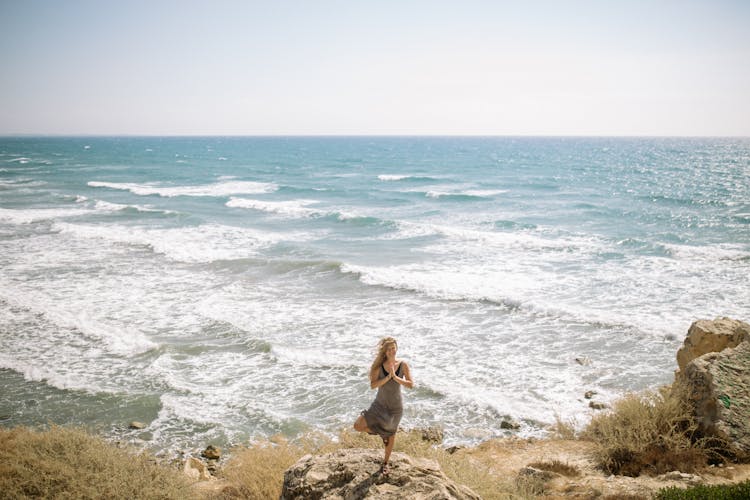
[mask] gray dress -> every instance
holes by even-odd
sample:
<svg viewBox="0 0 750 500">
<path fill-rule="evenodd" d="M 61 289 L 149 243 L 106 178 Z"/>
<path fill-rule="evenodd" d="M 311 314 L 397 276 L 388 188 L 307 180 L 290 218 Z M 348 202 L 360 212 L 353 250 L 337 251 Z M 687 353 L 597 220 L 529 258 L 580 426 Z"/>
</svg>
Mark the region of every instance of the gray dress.
<svg viewBox="0 0 750 500">
<path fill-rule="evenodd" d="M 403 412 L 400 384 L 392 379 L 379 387 L 375 400 L 367 410 L 361 411 L 364 417 L 371 434 L 377 434 L 383 438 L 387 438 L 394 435 L 397 431 Z M 389 375 L 381 365 L 378 380 L 385 378 Z M 399 365 L 395 373 L 401 378 L 403 361 Z"/>
</svg>

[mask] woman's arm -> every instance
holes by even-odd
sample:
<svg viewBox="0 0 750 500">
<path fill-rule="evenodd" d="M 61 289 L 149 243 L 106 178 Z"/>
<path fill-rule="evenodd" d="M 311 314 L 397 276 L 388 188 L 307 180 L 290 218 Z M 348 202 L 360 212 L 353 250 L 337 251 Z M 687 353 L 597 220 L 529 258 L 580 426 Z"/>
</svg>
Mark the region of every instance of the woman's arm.
<svg viewBox="0 0 750 500">
<path fill-rule="evenodd" d="M 370 373 L 370 383 L 371 389 L 375 389 L 380 387 L 384 385 L 393 377 L 393 374 L 389 374 L 385 377 L 378 379 L 378 377 L 380 370 L 379 368 L 373 368 Z"/>
<path fill-rule="evenodd" d="M 396 375 L 392 366 L 391 371 L 389 375 L 398 383 L 408 388 L 413 388 L 414 384 L 410 374 L 410 370 L 408 365 L 405 361 L 401 361 L 401 365 L 403 368 L 403 377 L 401 378 Z"/>
</svg>

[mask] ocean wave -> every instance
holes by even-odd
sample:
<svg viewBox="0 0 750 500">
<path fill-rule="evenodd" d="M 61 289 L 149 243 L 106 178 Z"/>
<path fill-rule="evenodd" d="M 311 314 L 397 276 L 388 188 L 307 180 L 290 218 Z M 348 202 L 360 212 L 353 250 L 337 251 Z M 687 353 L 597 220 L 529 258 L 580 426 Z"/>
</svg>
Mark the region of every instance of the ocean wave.
<svg viewBox="0 0 750 500">
<path fill-rule="evenodd" d="M 644 323 L 628 314 L 618 314 L 602 303 L 589 302 L 582 297 L 569 301 L 559 290 L 561 285 L 576 286 L 576 279 L 557 278 L 542 269 L 534 269 L 523 266 L 508 269 L 490 268 L 469 264 L 446 264 L 442 266 L 416 264 L 382 267 L 357 265 L 346 263 L 340 266 L 340 273 L 354 275 L 358 281 L 365 285 L 385 288 L 412 293 L 443 301 L 482 303 L 491 304 L 509 312 L 522 314 L 529 321 L 550 321 L 610 330 L 639 332 Z M 664 331 L 654 322 L 651 329 L 644 333 L 644 338 L 655 338 Z"/>
<path fill-rule="evenodd" d="M 317 195 L 322 192 L 330 192 L 335 190 L 329 187 L 300 187 L 288 185 L 280 185 L 277 190 L 278 193 L 283 194 L 310 194 Z"/>
<path fill-rule="evenodd" d="M 736 244 L 721 244 L 700 246 L 667 244 L 663 244 L 667 254 L 674 258 L 682 260 L 693 261 L 713 262 L 721 260 L 732 261 L 744 261 L 750 259 L 750 250 L 747 246 Z"/>
<path fill-rule="evenodd" d="M 184 186 L 161 186 L 153 184 L 140 184 L 90 181 L 86 184 L 91 187 L 98 187 L 129 191 L 139 196 L 158 195 L 164 197 L 189 196 L 198 196 L 224 197 L 234 194 L 259 194 L 272 192 L 278 189 L 277 184 L 247 181 L 229 181 L 206 185 Z"/>
<path fill-rule="evenodd" d="M 101 211 L 114 212 L 116 211 L 140 213 L 159 213 L 173 215 L 179 213 L 175 211 L 156 209 L 148 206 L 113 203 L 101 200 L 96 200 L 94 203 L 94 209 Z M 82 198 L 81 202 L 87 201 L 87 198 L 81 197 Z"/>
<path fill-rule="evenodd" d="M 42 362 L 30 362 L 21 360 L 0 352 L 0 368 L 14 371 L 22 375 L 25 380 L 32 382 L 40 382 L 55 388 L 62 390 L 79 390 L 91 393 L 101 392 L 101 388 L 97 386 L 83 383 L 80 378 L 74 374 L 63 375 L 59 373 Z"/>
<path fill-rule="evenodd" d="M 79 208 L 61 208 L 39 209 L 8 209 L 0 208 L 0 220 L 4 220 L 16 224 L 27 224 L 44 221 L 48 221 L 63 218 L 80 216 L 91 212 L 87 210 Z"/>
<path fill-rule="evenodd" d="M 336 208 L 325 210 L 318 208 L 307 208 L 313 205 L 319 204 L 319 200 L 302 199 L 283 201 L 267 201 L 252 199 L 232 197 L 225 205 L 234 208 L 243 208 L 295 218 L 331 218 L 339 221 L 361 226 L 378 225 L 388 225 L 393 224 L 379 218 L 360 214 L 353 212 Z"/>
<path fill-rule="evenodd" d="M 30 178 L 18 178 L 16 179 L 0 180 L 0 188 L 8 189 L 17 188 L 23 188 L 38 187 L 42 186 L 47 185 L 47 182 Z"/>
<path fill-rule="evenodd" d="M 437 191 L 434 190 L 425 192 L 425 196 L 429 198 L 439 198 L 457 201 L 462 201 L 481 200 L 488 199 L 500 194 L 507 193 L 507 190 L 476 190 L 454 191 Z"/>
<path fill-rule="evenodd" d="M 27 292 L 11 287 L 6 284 L 0 293 L 0 297 L 11 306 L 32 312 L 37 315 L 41 315 L 49 322 L 59 327 L 72 329 L 88 339 L 96 341 L 103 347 L 111 353 L 123 356 L 135 356 L 157 348 L 158 344 L 152 341 L 143 333 L 131 328 L 125 328 L 104 322 L 83 312 L 66 310 L 65 305 L 49 299 L 39 293 Z"/>
<path fill-rule="evenodd" d="M 382 226 L 388 228 L 397 228 L 397 222 L 389 220 L 385 220 L 377 217 L 361 215 L 359 214 L 347 212 L 334 212 L 328 215 L 334 217 L 339 221 L 351 224 L 351 225 L 364 227 L 371 226 Z"/>
<path fill-rule="evenodd" d="M 502 297 L 499 290 L 491 290 L 478 285 L 485 281 L 487 273 L 472 268 L 468 269 L 456 269 L 439 271 L 433 268 L 425 268 L 418 265 L 410 265 L 383 267 L 362 266 L 345 263 L 340 266 L 341 273 L 355 275 L 359 281 L 367 285 L 376 286 L 381 286 L 392 289 L 416 292 L 441 300 L 476 301 L 489 301 L 513 309 L 521 308 L 521 301 L 509 297 Z"/>
<path fill-rule="evenodd" d="M 429 249 L 440 253 L 455 252 L 460 255 L 470 251 L 479 251 L 485 254 L 487 245 L 502 249 L 522 249 L 537 252 L 549 251 L 556 252 L 583 251 L 590 253 L 595 253 L 601 250 L 604 244 L 601 240 L 593 236 L 568 234 L 560 235 L 544 234 L 545 229 L 537 227 L 534 229 L 511 232 L 505 231 L 490 231 L 453 225 L 397 221 L 398 232 L 379 236 L 378 239 L 408 239 L 435 236 L 447 238 L 447 241 L 439 242 L 438 245 L 443 245 L 443 249 L 434 245 Z M 463 245 L 470 244 L 456 249 L 455 244 Z M 480 243 L 482 247 L 477 247 L 476 243 Z"/>
<path fill-rule="evenodd" d="M 255 256 L 261 250 L 284 240 L 305 239 L 310 234 L 288 233 L 282 234 L 236 227 L 213 224 L 181 228 L 159 229 L 145 229 L 137 227 L 89 225 L 57 223 L 53 227 L 61 232 L 84 238 L 97 238 L 117 243 L 150 247 L 155 253 L 162 254 L 173 260 L 192 263 L 205 263 L 220 260 L 233 260 Z"/>
<path fill-rule="evenodd" d="M 306 207 L 319 203 L 317 200 L 307 200 L 303 199 L 299 200 L 283 201 L 264 201 L 252 199 L 231 197 L 229 201 L 225 204 L 227 207 L 248 209 L 300 218 L 320 216 L 325 215 L 324 212 Z"/>
<path fill-rule="evenodd" d="M 401 175 L 397 174 L 382 174 L 377 176 L 378 179 L 382 181 L 389 182 L 405 181 L 414 182 L 437 182 L 443 180 L 435 177 L 425 176 L 406 174 Z"/>
</svg>

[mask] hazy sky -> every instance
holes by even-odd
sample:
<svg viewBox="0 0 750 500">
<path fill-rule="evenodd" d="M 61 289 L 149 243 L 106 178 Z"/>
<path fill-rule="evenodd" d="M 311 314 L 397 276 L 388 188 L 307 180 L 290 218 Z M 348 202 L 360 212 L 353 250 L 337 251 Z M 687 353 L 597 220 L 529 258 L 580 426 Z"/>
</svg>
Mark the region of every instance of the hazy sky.
<svg viewBox="0 0 750 500">
<path fill-rule="evenodd" d="M 0 134 L 389 134 L 578 135 L 750 135 L 750 1 L 706 0 L 487 1 L 329 0 L 285 1 L 67 1 L 0 0 Z"/>
</svg>

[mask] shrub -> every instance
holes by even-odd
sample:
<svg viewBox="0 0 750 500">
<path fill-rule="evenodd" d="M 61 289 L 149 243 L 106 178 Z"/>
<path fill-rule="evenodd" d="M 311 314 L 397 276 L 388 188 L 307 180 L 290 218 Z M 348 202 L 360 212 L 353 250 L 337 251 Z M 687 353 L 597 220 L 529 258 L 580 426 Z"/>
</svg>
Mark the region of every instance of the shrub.
<svg viewBox="0 0 750 500">
<path fill-rule="evenodd" d="M 594 441 L 597 445 L 595 456 L 598 465 L 608 473 L 636 476 L 644 472 L 659 474 L 674 470 L 692 472 L 706 464 L 712 452 L 705 440 L 701 440 L 697 433 L 697 424 L 691 416 L 690 408 L 682 392 L 671 387 L 666 387 L 656 392 L 649 392 L 641 395 L 629 394 L 615 403 L 612 411 L 594 417 L 583 433 L 583 437 Z"/>
<path fill-rule="evenodd" d="M 684 489 L 677 487 L 664 488 L 658 491 L 655 496 L 655 500 L 745 500 L 750 498 L 750 480 L 739 483 L 730 485 L 711 485 L 713 486 L 700 485 Z"/>
<path fill-rule="evenodd" d="M 567 440 L 571 440 L 576 439 L 577 435 L 575 421 L 571 419 L 564 420 L 557 414 L 555 414 L 555 422 L 549 429 L 553 438 Z"/>
<path fill-rule="evenodd" d="M 581 475 L 580 470 L 576 467 L 560 460 L 554 460 L 550 461 L 545 461 L 529 463 L 528 466 L 541 470 L 552 472 L 569 477 L 577 477 Z"/>
<path fill-rule="evenodd" d="M 83 430 L 53 426 L 49 430 L 41 432 L 22 427 L 10 429 L 0 429 L 0 498 L 66 498 L 87 499 L 100 498 L 121 499 L 144 498 L 173 499 L 188 499 L 194 496 L 191 488 L 178 471 L 157 464 L 149 456 L 118 448 L 97 437 L 90 435 Z"/>
</svg>

